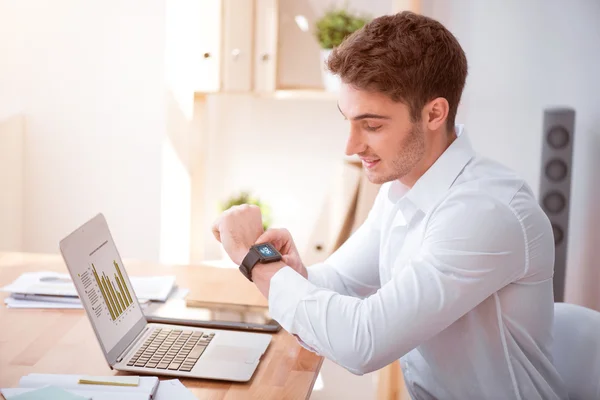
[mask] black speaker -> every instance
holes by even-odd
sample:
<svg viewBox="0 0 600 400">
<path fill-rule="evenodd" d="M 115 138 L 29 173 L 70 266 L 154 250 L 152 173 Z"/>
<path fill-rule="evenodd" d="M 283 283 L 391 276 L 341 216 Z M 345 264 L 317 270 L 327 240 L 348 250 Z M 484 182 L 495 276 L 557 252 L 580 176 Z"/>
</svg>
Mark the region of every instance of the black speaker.
<svg viewBox="0 0 600 400">
<path fill-rule="evenodd" d="M 568 108 L 552 108 L 544 110 L 540 186 L 539 197 L 541 206 L 551 221 L 554 238 L 555 250 L 554 278 L 553 282 L 555 303 L 564 301 L 564 295 L 566 268 L 570 201 L 571 195 L 571 180 L 575 115 L 575 110 Z"/>
</svg>

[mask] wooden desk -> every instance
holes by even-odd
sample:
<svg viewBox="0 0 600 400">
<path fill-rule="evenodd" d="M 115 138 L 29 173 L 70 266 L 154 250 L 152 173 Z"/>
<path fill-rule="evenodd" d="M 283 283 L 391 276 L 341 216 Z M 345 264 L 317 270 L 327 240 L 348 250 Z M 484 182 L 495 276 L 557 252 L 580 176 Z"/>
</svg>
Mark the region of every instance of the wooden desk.
<svg viewBox="0 0 600 400">
<path fill-rule="evenodd" d="M 118 374 L 108 367 L 89 322 L 83 310 L 7 309 L 3 301 L 8 294 L 0 291 L 0 387 L 17 387 L 20 377 L 32 372 L 49 373 L 104 375 Z M 276 334 L 250 382 L 242 384 L 198 379 L 180 379 L 199 399 L 305 399 L 309 397 L 322 363 L 323 359 L 301 347 L 292 336 L 283 330 Z M 125 266 L 130 276 L 171 274 L 176 276 L 178 286 L 190 288 L 189 297 L 202 300 L 233 302 L 242 304 L 265 305 L 266 301 L 259 291 L 235 269 L 225 269 L 202 266 L 166 266 L 124 259 Z M 46 270 L 66 272 L 61 256 L 0 252 L 0 287 L 10 283 L 22 273 Z"/>
</svg>

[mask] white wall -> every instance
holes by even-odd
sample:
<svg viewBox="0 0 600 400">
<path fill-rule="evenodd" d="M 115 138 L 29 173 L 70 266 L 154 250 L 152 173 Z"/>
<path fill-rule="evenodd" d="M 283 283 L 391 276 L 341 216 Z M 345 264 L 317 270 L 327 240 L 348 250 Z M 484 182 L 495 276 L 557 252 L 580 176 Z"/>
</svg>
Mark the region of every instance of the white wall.
<svg viewBox="0 0 600 400">
<path fill-rule="evenodd" d="M 27 119 L 28 132 L 25 146 L 24 247 L 26 251 L 57 252 L 60 239 L 96 213 L 104 212 L 123 255 L 158 260 L 159 248 L 161 193 L 161 152 L 166 129 L 165 75 L 164 64 L 165 41 L 164 0 L 83 2 L 76 0 L 42 1 L 38 0 L 0 1 L 0 119 L 16 111 L 23 111 Z"/>
<path fill-rule="evenodd" d="M 15 115 L 4 120 L 0 119 L 0 251 L 21 251 L 23 244 L 23 170 L 23 147 L 25 132 L 24 118 L 20 115 Z"/>
<path fill-rule="evenodd" d="M 514 169 L 526 179 L 535 191 L 539 190 L 542 131 L 542 112 L 545 107 L 556 105 L 570 106 L 576 109 L 576 124 L 569 238 L 567 285 L 567 300 L 600 309 L 600 169 L 600 114 L 597 101 L 600 90 L 600 2 L 592 0 L 527 0 L 453 0 L 424 0 L 423 13 L 438 19 L 456 34 L 466 51 L 470 67 L 465 95 L 460 111 L 460 122 L 465 123 L 475 148 L 481 153 L 504 163 Z"/>
</svg>

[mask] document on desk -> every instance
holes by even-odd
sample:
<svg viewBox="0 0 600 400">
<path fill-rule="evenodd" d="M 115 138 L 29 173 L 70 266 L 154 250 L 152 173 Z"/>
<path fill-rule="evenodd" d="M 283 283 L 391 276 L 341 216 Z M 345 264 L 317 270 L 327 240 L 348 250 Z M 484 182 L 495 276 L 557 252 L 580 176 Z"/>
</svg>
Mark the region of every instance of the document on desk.
<svg viewBox="0 0 600 400">
<path fill-rule="evenodd" d="M 197 400 L 191 391 L 184 386 L 177 378 L 172 380 L 164 380 L 160 382 L 153 397 L 146 393 L 126 393 L 122 391 L 114 392 L 109 392 L 101 391 L 105 386 L 100 387 L 93 391 L 78 389 L 70 389 L 45 386 L 41 388 L 27 387 L 5 389 L 0 389 L 0 391 L 7 400 L 34 399 L 81 400 L 85 399 L 94 400 L 146 400 L 150 399 L 155 400 Z M 47 394 L 51 393 L 56 394 L 58 389 L 61 391 L 63 397 L 53 396 L 48 396 Z M 39 378 L 28 379 L 27 384 L 32 384 L 32 381 L 40 382 Z M 70 387 L 74 379 L 68 379 Z M 40 394 L 46 394 L 45 397 L 39 397 Z M 30 395 L 31 397 L 21 397 L 19 396 Z M 104 377 L 104 380 L 112 377 Z M 77 397 L 67 397 L 69 396 L 79 396 Z M 92 377 L 96 379 L 100 377 Z M 118 376 L 113 378 L 119 378 Z"/>
<path fill-rule="evenodd" d="M 79 301 L 75 303 L 65 302 L 48 301 L 32 300 L 27 300 L 16 298 L 10 296 L 5 298 L 4 302 L 7 308 L 18 308 L 29 309 L 33 308 L 40 309 L 83 309 L 82 305 Z"/>
<path fill-rule="evenodd" d="M 31 295 L 16 293 L 14 293 L 4 299 L 4 302 L 7 308 L 22 309 L 84 309 L 79 298 L 64 297 L 40 295 Z M 181 288 L 175 286 L 172 291 L 167 300 L 176 299 L 184 299 L 189 292 L 189 289 Z M 149 300 L 139 300 L 140 306 L 144 309 L 151 303 Z"/>
<path fill-rule="evenodd" d="M 51 386 L 37 389 L 25 389 L 29 391 L 17 394 L 11 395 L 3 394 L 7 400 L 79 400 L 91 400 L 91 397 L 81 396 L 65 390 Z"/>
<path fill-rule="evenodd" d="M 25 273 L 18 277 L 14 282 L 0 289 L 0 290 L 12 293 L 53 296 L 70 297 L 77 298 L 77 292 L 69 274 L 64 274 L 48 271 Z M 175 286 L 175 276 L 171 275 L 165 276 L 137 277 L 130 277 L 131 284 L 139 300 L 166 301 Z"/>
<path fill-rule="evenodd" d="M 2 389 L 2 394 L 8 399 L 13 396 L 48 386 L 53 386 L 67 391 L 74 394 L 96 400 L 149 400 L 154 399 L 159 383 L 159 379 L 154 376 L 149 376 L 137 377 L 139 384 L 136 386 L 122 386 L 123 381 L 119 376 L 91 377 L 80 375 L 40 374 L 32 373 L 21 378 L 19 382 L 19 388 L 9 389 Z M 80 384 L 79 382 L 82 378 L 91 379 L 105 383 L 101 385 L 97 384 Z M 117 384 L 109 385 L 113 379 Z"/>
<path fill-rule="evenodd" d="M 82 399 L 93 400 L 150 400 L 151 398 L 147 395 L 135 393 L 125 393 L 103 392 L 95 392 L 79 390 L 65 390 L 71 394 L 77 396 Z M 42 399 L 47 400 L 51 399 L 56 400 L 63 400 L 63 398 L 59 397 L 58 398 L 45 396 L 46 397 L 19 397 L 26 394 L 29 395 L 33 395 L 37 391 L 43 389 L 47 389 L 47 387 L 42 388 L 8 388 L 0 389 L 0 393 L 4 396 L 6 400 L 36 399 Z"/>
</svg>

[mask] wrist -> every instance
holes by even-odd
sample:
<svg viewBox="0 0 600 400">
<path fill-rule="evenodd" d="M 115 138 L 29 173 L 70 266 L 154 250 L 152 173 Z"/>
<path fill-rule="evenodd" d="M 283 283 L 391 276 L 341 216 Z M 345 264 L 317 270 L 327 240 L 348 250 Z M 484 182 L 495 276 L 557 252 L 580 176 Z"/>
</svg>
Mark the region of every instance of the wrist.
<svg viewBox="0 0 600 400">
<path fill-rule="evenodd" d="M 248 251 L 240 263 L 240 271 L 245 277 L 251 281 L 253 281 L 253 271 L 258 265 L 265 264 L 273 265 L 282 260 L 282 256 L 272 244 L 268 243 L 262 243 L 260 244 L 256 244 L 250 247 Z"/>
<path fill-rule="evenodd" d="M 248 247 L 240 247 L 236 252 L 232 260 L 235 264 L 240 265 L 250 250 L 250 248 Z"/>
<path fill-rule="evenodd" d="M 252 277 L 262 281 L 268 281 L 280 270 L 287 266 L 286 262 L 280 261 L 273 262 L 266 264 L 256 264 L 252 272 L 253 273 Z"/>
</svg>

